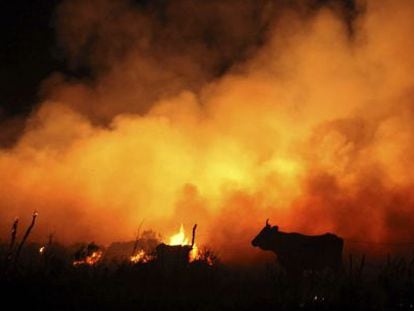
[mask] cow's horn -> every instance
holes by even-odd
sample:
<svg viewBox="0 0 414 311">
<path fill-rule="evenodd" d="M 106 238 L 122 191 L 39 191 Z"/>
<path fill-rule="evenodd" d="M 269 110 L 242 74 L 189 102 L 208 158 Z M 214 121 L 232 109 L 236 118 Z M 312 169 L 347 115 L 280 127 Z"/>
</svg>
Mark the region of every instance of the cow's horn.
<svg viewBox="0 0 414 311">
<path fill-rule="evenodd" d="M 270 226 L 269 223 L 269 219 L 267 219 L 266 222 L 266 226 Z"/>
</svg>

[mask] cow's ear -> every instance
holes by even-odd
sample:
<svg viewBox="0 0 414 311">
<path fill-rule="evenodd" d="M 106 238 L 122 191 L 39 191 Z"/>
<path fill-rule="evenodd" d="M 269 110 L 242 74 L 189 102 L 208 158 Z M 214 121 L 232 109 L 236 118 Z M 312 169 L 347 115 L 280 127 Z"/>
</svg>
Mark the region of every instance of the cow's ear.
<svg viewBox="0 0 414 311">
<path fill-rule="evenodd" d="M 278 231 L 278 226 L 275 226 L 273 227 L 275 231 Z"/>
</svg>

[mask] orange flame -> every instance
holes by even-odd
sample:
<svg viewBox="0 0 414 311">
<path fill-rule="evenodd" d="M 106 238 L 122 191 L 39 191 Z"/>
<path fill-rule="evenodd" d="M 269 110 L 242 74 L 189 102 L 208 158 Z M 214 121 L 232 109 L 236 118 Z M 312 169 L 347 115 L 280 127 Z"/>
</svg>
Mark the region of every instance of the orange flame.
<svg viewBox="0 0 414 311">
<path fill-rule="evenodd" d="M 181 224 L 179 231 L 179 232 L 171 236 L 170 239 L 169 245 L 175 246 L 173 245 L 189 246 L 190 244 L 189 240 L 185 235 L 183 224 Z M 199 254 L 197 245 L 195 243 L 192 247 L 192 249 L 189 254 L 189 261 L 192 262 L 198 259 L 199 259 Z"/>
<path fill-rule="evenodd" d="M 73 266 L 77 266 L 86 264 L 92 266 L 96 264 L 101 260 L 103 253 L 102 251 L 98 250 L 97 250 L 90 255 L 85 257 L 85 258 L 80 260 L 76 260 L 73 262 Z"/>
<path fill-rule="evenodd" d="M 182 223 L 179 230 L 179 232 L 175 234 L 170 237 L 170 241 L 169 245 L 189 245 L 189 241 L 187 237 L 186 239 L 184 228 Z"/>
<path fill-rule="evenodd" d="M 142 249 L 141 249 L 134 255 L 130 257 L 130 262 L 135 263 L 145 263 L 149 262 L 152 258 L 153 257 L 149 255 Z"/>
<path fill-rule="evenodd" d="M 222 250 L 220 257 L 222 261 L 252 262 L 263 255 L 249 244 L 268 217 L 286 231 L 319 234 L 329 231 L 350 239 L 382 243 L 408 241 L 414 236 L 414 174 L 412 160 L 414 153 L 414 108 L 412 99 L 414 87 L 414 43 L 408 40 L 414 27 L 414 1 L 354 1 L 364 5 L 350 32 L 349 15 L 332 5 L 320 5 L 302 19 L 303 12 L 266 5 L 259 19 L 242 19 L 241 27 L 232 24 L 237 18 L 219 18 L 233 33 L 224 33 L 217 42 L 233 43 L 238 55 L 247 42 L 261 42 L 233 61 L 227 45 L 222 50 L 203 50 L 205 38 L 195 43 L 208 15 L 202 17 L 202 24 L 192 30 L 183 28 L 195 49 L 169 35 L 182 35 L 168 26 L 161 29 L 159 38 L 168 37 L 171 43 L 148 40 L 159 23 L 136 6 L 116 6 L 116 12 L 122 23 L 106 23 L 114 1 L 101 1 L 104 5 L 91 11 L 88 1 L 77 1 L 63 9 L 58 34 L 72 61 L 84 53 L 85 39 L 92 35 L 97 38 L 83 59 L 92 61 L 94 84 L 88 80 L 55 73 L 41 85 L 44 101 L 36 105 L 16 141 L 7 148 L 0 148 L 0 205 L 13 207 L 0 209 L 0 233 L 5 234 L 6 222 L 18 212 L 42 211 L 44 225 L 39 225 L 33 233 L 36 238 L 46 235 L 48 224 L 57 224 L 63 244 L 95 239 L 103 243 L 127 238 L 137 225 L 137 218 L 154 220 L 154 229 L 160 231 L 174 219 L 195 219 L 206 229 L 209 246 Z M 244 40 L 259 31 L 250 29 L 246 20 L 257 21 L 275 16 L 278 20 L 266 20 L 262 40 Z M 189 245 L 182 230 L 170 244 Z M 378 243 L 378 252 L 391 253 L 392 248 Z M 269 13 L 270 7 L 280 9 L 280 14 Z M 194 244 L 192 254 L 200 252 Z M 235 12 L 230 10 L 220 8 L 219 12 Z M 205 72 L 210 63 L 214 70 Z M 216 68 L 226 68 L 219 75 Z M 6 131 L 14 133 L 18 126 Z"/>
</svg>

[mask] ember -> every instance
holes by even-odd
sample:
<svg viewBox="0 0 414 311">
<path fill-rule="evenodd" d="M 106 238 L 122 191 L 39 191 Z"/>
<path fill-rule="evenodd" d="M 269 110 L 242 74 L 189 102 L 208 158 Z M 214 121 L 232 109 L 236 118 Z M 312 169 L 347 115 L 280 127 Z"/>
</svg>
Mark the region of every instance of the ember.
<svg viewBox="0 0 414 311">
<path fill-rule="evenodd" d="M 81 260 L 75 260 L 73 263 L 74 266 L 76 266 L 85 264 L 90 265 L 94 265 L 98 262 L 99 262 L 102 256 L 102 251 L 95 251 L 90 255 Z"/>
<path fill-rule="evenodd" d="M 46 248 L 47 247 L 43 246 L 39 248 L 39 254 L 43 255 L 46 249 Z"/>
<path fill-rule="evenodd" d="M 92 243 L 90 243 L 85 247 L 81 247 L 75 254 L 75 259 L 73 262 L 73 266 L 85 265 L 89 265 L 92 266 L 96 264 L 101 260 L 103 253 L 103 252 L 96 244 Z"/>
<path fill-rule="evenodd" d="M 145 263 L 149 262 L 152 258 L 152 256 L 148 255 L 145 251 L 141 249 L 136 254 L 131 256 L 130 258 L 130 262 L 135 263 Z"/>
</svg>

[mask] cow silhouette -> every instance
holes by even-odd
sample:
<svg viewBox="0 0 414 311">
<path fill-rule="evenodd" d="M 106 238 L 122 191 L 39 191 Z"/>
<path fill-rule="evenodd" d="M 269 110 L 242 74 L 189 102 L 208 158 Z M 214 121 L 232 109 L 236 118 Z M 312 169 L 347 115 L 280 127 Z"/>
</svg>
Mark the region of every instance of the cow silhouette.
<svg viewBox="0 0 414 311">
<path fill-rule="evenodd" d="M 321 271 L 326 269 L 330 269 L 336 273 L 342 265 L 343 239 L 331 233 L 320 235 L 311 236 L 298 233 L 288 233 L 279 231 L 278 226 L 271 226 L 267 220 L 265 226 L 257 236 L 252 241 L 253 246 L 276 253 L 279 264 L 284 268 L 289 275 L 303 275 L 303 271 Z"/>
</svg>

